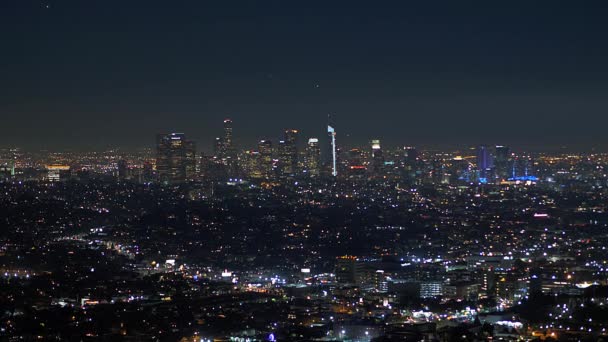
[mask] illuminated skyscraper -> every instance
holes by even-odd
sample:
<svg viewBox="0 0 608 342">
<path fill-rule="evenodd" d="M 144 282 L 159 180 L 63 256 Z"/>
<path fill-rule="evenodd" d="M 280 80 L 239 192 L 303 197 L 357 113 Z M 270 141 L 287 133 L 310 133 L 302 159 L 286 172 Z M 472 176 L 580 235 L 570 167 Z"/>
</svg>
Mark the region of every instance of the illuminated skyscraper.
<svg viewBox="0 0 608 342">
<path fill-rule="evenodd" d="M 405 146 L 404 148 L 403 146 L 403 151 L 404 163 L 412 165 L 418 160 L 419 154 L 415 147 L 413 147 Z"/>
<path fill-rule="evenodd" d="M 460 156 L 456 156 L 451 160 L 450 165 L 448 169 L 448 182 L 451 184 L 463 183 L 466 184 L 471 182 L 472 175 L 474 175 L 474 169 L 471 164 L 468 160 Z"/>
<path fill-rule="evenodd" d="M 157 137 L 157 160 L 156 165 L 159 178 L 162 183 L 175 183 L 184 182 L 192 171 L 195 164 L 194 155 L 194 143 L 186 140 L 184 133 L 170 133 L 168 134 L 159 134 Z"/>
<path fill-rule="evenodd" d="M 328 127 L 327 131 L 329 136 L 330 142 L 331 164 L 330 164 L 332 176 L 336 177 L 338 173 L 337 170 L 337 158 L 336 137 L 336 133 L 334 128 L 330 125 L 328 125 Z"/>
<path fill-rule="evenodd" d="M 269 140 L 260 140 L 258 144 L 258 148 L 260 164 L 261 172 L 265 177 L 269 178 L 273 175 L 274 169 L 273 156 L 272 158 L 273 151 L 272 142 Z"/>
<path fill-rule="evenodd" d="M 380 140 L 375 139 L 371 141 L 371 170 L 374 175 L 377 176 L 381 174 L 384 168 L 384 156 L 381 147 Z"/>
<path fill-rule="evenodd" d="M 186 179 L 192 179 L 196 177 L 197 173 L 196 146 L 195 142 L 191 141 L 186 141 L 184 145 L 184 155 L 185 171 Z"/>
<path fill-rule="evenodd" d="M 228 118 L 223 121 L 224 135 L 222 139 L 222 146 L 223 150 L 222 153 L 224 158 L 228 159 L 233 161 L 236 157 L 235 150 L 233 143 L 233 133 L 232 120 Z"/>
<path fill-rule="evenodd" d="M 522 154 L 516 156 L 512 161 L 511 171 L 511 175 L 510 180 L 531 181 L 537 181 L 536 172 L 534 164 L 534 157 L 529 154 Z"/>
<path fill-rule="evenodd" d="M 365 160 L 366 160 L 364 152 L 357 148 L 353 148 L 346 152 L 347 173 L 349 178 L 363 178 L 366 176 L 367 168 L 365 164 Z"/>
<path fill-rule="evenodd" d="M 221 137 L 216 137 L 214 140 L 214 155 L 217 159 L 221 160 L 223 155 L 223 141 Z"/>
<path fill-rule="evenodd" d="M 283 175 L 289 176 L 290 175 L 295 175 L 297 168 L 298 159 L 297 142 L 298 131 L 293 129 L 289 129 L 285 131 L 284 140 L 280 141 L 279 148 L 279 162 Z"/>
<path fill-rule="evenodd" d="M 509 161 L 510 157 L 510 152 L 508 146 L 495 146 L 495 166 L 496 174 L 499 179 L 507 179 L 510 175 Z"/>
<path fill-rule="evenodd" d="M 320 152 L 319 139 L 315 138 L 310 138 L 307 145 L 306 149 L 305 166 L 307 173 L 311 176 L 318 176 L 320 173 L 320 165 L 321 161 L 320 158 Z"/>
<path fill-rule="evenodd" d="M 225 164 L 230 164 L 230 161 L 236 159 L 236 151 L 233 144 L 233 133 L 232 120 L 228 118 L 223 121 L 223 136 L 215 138 L 215 143 L 214 147 L 215 153 L 215 157 L 222 161 Z"/>
<path fill-rule="evenodd" d="M 238 159 L 236 149 L 233 140 L 233 132 L 232 119 L 226 118 L 223 122 L 223 135 L 220 137 L 216 137 L 214 143 L 214 161 L 221 170 L 222 171 L 216 174 L 222 174 L 227 178 L 235 178 L 240 174 L 238 163 Z"/>
<path fill-rule="evenodd" d="M 479 179 L 480 183 L 486 183 L 491 180 L 492 176 L 493 163 L 493 159 L 487 146 L 483 145 L 480 145 L 477 150 L 477 166 L 479 173 Z"/>
<path fill-rule="evenodd" d="M 259 151 L 247 150 L 249 151 L 244 151 L 241 157 L 241 165 L 244 173 L 248 178 L 252 178 L 256 179 L 263 178 L 265 175 L 262 168 L 261 163 L 261 156 Z"/>
</svg>

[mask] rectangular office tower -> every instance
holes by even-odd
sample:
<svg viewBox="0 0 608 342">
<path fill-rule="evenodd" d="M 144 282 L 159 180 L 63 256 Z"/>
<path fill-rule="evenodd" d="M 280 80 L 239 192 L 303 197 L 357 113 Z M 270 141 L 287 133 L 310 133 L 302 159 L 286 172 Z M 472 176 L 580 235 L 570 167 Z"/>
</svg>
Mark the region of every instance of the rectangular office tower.
<svg viewBox="0 0 608 342">
<path fill-rule="evenodd" d="M 319 142 L 319 138 L 310 138 L 306 147 L 305 167 L 307 174 L 314 177 L 319 176 L 320 172 L 320 168 L 321 162 L 320 158 L 321 156 Z"/>
<path fill-rule="evenodd" d="M 505 180 L 509 178 L 510 174 L 510 170 L 509 166 L 510 162 L 510 154 L 509 147 L 499 145 L 495 147 L 495 162 L 494 162 L 496 174 L 499 180 Z"/>
<path fill-rule="evenodd" d="M 477 149 L 477 167 L 479 174 L 479 183 L 487 183 L 493 180 L 493 170 L 494 164 L 493 157 L 490 152 L 487 146 L 481 144 Z"/>
<path fill-rule="evenodd" d="M 381 176 L 384 170 L 384 157 L 380 142 L 377 138 L 371 141 L 371 152 L 370 169 L 372 176 Z"/>
<path fill-rule="evenodd" d="M 157 135 L 157 156 L 156 167 L 160 182 L 164 184 L 181 183 L 194 176 L 195 168 L 195 147 L 194 142 L 188 141 L 183 133 L 171 133 L 167 134 L 161 134 Z"/>
<path fill-rule="evenodd" d="M 296 174 L 298 163 L 298 156 L 297 143 L 298 131 L 293 129 L 285 130 L 284 136 L 284 140 L 281 141 L 279 145 L 279 160 L 281 168 L 282 174 L 286 176 L 292 176 Z"/>
<path fill-rule="evenodd" d="M 236 157 L 236 152 L 234 148 L 233 141 L 233 124 L 232 120 L 227 118 L 223 122 L 223 136 L 220 138 L 216 138 L 216 157 L 222 161 L 227 164 L 233 162 Z"/>
</svg>

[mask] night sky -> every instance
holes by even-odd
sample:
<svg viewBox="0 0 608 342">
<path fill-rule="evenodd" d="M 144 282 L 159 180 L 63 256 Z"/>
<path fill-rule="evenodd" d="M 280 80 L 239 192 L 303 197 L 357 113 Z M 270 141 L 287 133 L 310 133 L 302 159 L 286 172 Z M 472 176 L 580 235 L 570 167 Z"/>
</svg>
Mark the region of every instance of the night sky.
<svg viewBox="0 0 608 342">
<path fill-rule="evenodd" d="M 0 116 L 0 145 L 30 148 L 81 149 L 121 146 L 127 148 L 153 146 L 156 132 L 182 131 L 196 141 L 202 150 L 210 150 L 214 136 L 220 135 L 222 118 L 232 117 L 236 139 L 241 146 L 252 145 L 259 137 L 278 138 L 284 128 L 300 128 L 304 138 L 324 135 L 327 113 L 334 115 L 339 140 L 352 144 L 379 138 L 386 144 L 442 146 L 453 144 L 507 144 L 523 148 L 555 148 L 563 145 L 579 149 L 608 148 L 608 2 L 604 1 L 290 1 L 256 1 L 20 0 L 0 0 Z"/>
</svg>

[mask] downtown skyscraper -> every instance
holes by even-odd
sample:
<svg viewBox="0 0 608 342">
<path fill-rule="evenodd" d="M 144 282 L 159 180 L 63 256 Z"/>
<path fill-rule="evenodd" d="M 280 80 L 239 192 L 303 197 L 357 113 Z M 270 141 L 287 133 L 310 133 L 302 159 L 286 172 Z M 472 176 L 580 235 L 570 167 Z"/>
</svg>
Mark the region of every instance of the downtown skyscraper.
<svg viewBox="0 0 608 342">
<path fill-rule="evenodd" d="M 375 139 L 370 142 L 371 148 L 371 152 L 370 169 L 372 176 L 380 176 L 384 169 L 384 155 L 381 147 L 380 140 Z"/>
<path fill-rule="evenodd" d="M 281 171 L 284 176 L 291 176 L 295 175 L 297 171 L 298 161 L 297 139 L 298 135 L 298 130 L 292 129 L 287 129 L 284 133 L 284 139 L 280 141 L 279 146 L 279 160 Z"/>
<path fill-rule="evenodd" d="M 236 157 L 236 151 L 233 142 L 233 123 L 231 119 L 227 118 L 223 120 L 223 136 L 215 138 L 215 153 L 217 158 L 222 160 L 226 164 L 230 164 Z"/>
<path fill-rule="evenodd" d="M 259 162 L 260 173 L 266 178 L 272 178 L 274 174 L 274 170 L 273 149 L 272 141 L 267 139 L 263 139 L 258 142 Z"/>
<path fill-rule="evenodd" d="M 490 151 L 486 145 L 480 145 L 477 149 L 477 167 L 479 174 L 479 183 L 486 183 L 492 180 L 493 158 Z"/>
<path fill-rule="evenodd" d="M 305 157 L 304 166 L 306 171 L 310 176 L 315 177 L 320 175 L 321 156 L 320 152 L 319 139 L 317 138 L 310 138 L 307 143 Z"/>
<path fill-rule="evenodd" d="M 170 133 L 166 134 L 157 134 L 156 167 L 160 182 L 164 184 L 178 183 L 183 182 L 194 176 L 196 170 L 195 143 L 186 139 L 185 133 Z"/>
<path fill-rule="evenodd" d="M 337 166 L 337 157 L 336 136 L 336 132 L 333 126 L 329 124 L 328 124 L 327 128 L 327 132 L 329 137 L 329 149 L 330 147 L 329 157 L 330 159 L 329 164 L 332 176 L 335 177 L 338 175 Z"/>
<path fill-rule="evenodd" d="M 495 166 L 496 174 L 499 179 L 505 180 L 509 178 L 510 174 L 510 169 L 509 165 L 510 161 L 510 152 L 509 147 L 500 145 L 495 146 Z"/>
</svg>

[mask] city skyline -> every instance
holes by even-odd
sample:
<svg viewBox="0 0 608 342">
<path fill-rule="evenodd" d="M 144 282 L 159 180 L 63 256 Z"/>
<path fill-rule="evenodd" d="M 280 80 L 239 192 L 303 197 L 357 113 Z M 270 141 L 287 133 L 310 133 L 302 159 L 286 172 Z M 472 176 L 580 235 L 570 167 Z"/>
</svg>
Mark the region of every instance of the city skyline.
<svg viewBox="0 0 608 342">
<path fill-rule="evenodd" d="M 511 1 L 507 2 L 407 1 L 335 1 L 0 0 L 0 337 L 0 341 L 303 342 L 608 341 L 608 62 L 608 1 Z"/>
<path fill-rule="evenodd" d="M 280 143 L 284 140 L 284 134 L 289 131 L 295 131 L 300 136 L 306 139 L 318 139 L 319 143 L 329 146 L 331 138 L 327 135 L 330 128 L 335 129 L 334 119 L 326 122 L 333 122 L 325 127 L 326 131 L 318 132 L 314 134 L 307 134 L 298 129 L 290 128 L 285 128 L 271 134 L 252 137 L 248 134 L 243 135 L 250 138 L 246 140 L 238 133 L 249 132 L 245 126 L 241 132 L 237 126 L 237 134 L 233 137 L 234 124 L 232 118 L 225 117 L 213 126 L 219 129 L 210 137 L 205 137 L 202 141 L 195 139 L 190 140 L 197 145 L 197 152 L 207 155 L 215 155 L 218 148 L 222 149 L 222 135 L 226 134 L 226 123 L 229 122 L 230 149 L 233 153 L 256 149 L 261 141 Z M 337 148 L 343 152 L 349 148 L 360 148 L 365 146 L 369 143 L 370 139 L 382 141 L 383 147 L 391 149 L 399 149 L 410 146 L 415 146 L 424 150 L 454 152 L 460 151 L 474 154 L 477 147 L 485 145 L 498 147 L 505 145 L 503 140 L 488 139 L 481 141 L 458 141 L 451 143 L 414 143 L 407 139 L 399 141 L 388 141 L 384 139 L 382 133 L 365 138 L 355 139 L 349 134 L 341 131 Z M 111 143 L 97 146 L 87 145 L 69 145 L 50 148 L 25 144 L 19 145 L 15 143 L 2 145 L 0 147 L 6 149 L 15 148 L 30 152 L 39 151 L 70 152 L 90 152 L 110 150 L 135 151 L 146 149 L 154 149 L 156 145 L 150 140 L 148 135 L 148 139 L 139 142 L 134 146 Z M 589 146 L 558 144 L 554 145 L 534 144 L 516 142 L 507 145 L 516 150 L 538 153 L 570 152 L 605 152 L 606 149 Z M 186 134 L 189 138 L 197 134 L 187 133 L 193 131 L 192 129 L 178 130 L 165 129 L 152 135 L 156 136 L 163 134 Z M 298 140 L 297 146 L 302 149 L 307 142 L 303 140 Z"/>
</svg>

